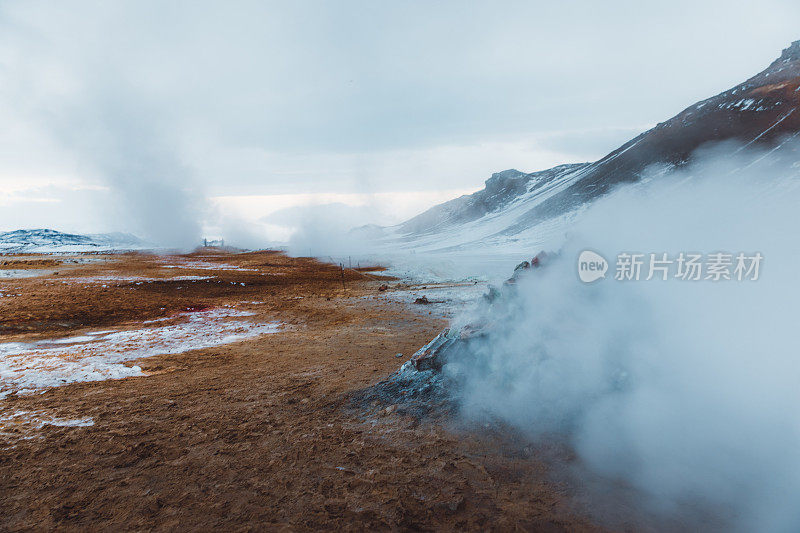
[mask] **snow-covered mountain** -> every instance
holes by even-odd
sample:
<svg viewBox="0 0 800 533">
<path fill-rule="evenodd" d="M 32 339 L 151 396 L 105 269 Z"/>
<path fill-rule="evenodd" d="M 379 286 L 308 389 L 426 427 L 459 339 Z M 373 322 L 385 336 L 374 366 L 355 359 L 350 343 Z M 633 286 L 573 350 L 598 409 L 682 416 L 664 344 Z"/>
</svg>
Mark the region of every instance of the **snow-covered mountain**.
<svg viewBox="0 0 800 533">
<path fill-rule="evenodd" d="M 441 204 L 397 226 L 384 229 L 381 240 L 395 250 L 432 251 L 442 252 L 491 248 L 495 245 L 523 244 L 530 249 L 544 242 L 555 232 L 564 232 L 566 222 L 579 210 L 618 185 L 640 181 L 645 169 L 682 167 L 690 163 L 699 148 L 728 141 L 735 141 L 717 148 L 740 152 L 745 148 L 759 148 L 774 154 L 793 154 L 798 144 L 789 142 L 800 135 L 800 41 L 795 41 L 765 70 L 733 88 L 689 107 L 677 115 L 633 139 L 596 162 L 558 166 L 551 169 L 527 174 L 516 170 L 508 170 L 491 175 L 483 190 Z M 799 155 L 789 159 L 799 161 Z"/>
<path fill-rule="evenodd" d="M 146 243 L 133 235 L 124 233 L 109 233 L 84 235 L 65 233 L 49 229 L 22 229 L 0 233 L 0 253 L 25 253 L 30 252 L 53 253 L 97 251 L 140 249 L 149 247 Z"/>
</svg>

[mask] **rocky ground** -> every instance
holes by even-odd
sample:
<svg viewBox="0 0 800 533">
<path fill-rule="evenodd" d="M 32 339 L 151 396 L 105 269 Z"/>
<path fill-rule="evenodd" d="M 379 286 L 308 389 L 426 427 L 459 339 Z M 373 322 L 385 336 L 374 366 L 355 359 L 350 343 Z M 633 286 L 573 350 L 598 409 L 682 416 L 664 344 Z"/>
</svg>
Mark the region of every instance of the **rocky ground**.
<svg viewBox="0 0 800 533">
<path fill-rule="evenodd" d="M 389 374 L 441 329 L 445 320 L 425 308 L 406 306 L 384 296 L 394 284 L 366 269 L 361 272 L 272 252 L 241 253 L 209 250 L 183 256 L 160 257 L 143 254 L 63 257 L 4 257 L 0 269 L 40 269 L 36 277 L 0 278 L 0 342 L 26 342 L 82 334 L 94 328 L 141 328 L 144 321 L 169 318 L 176 314 L 226 306 L 254 313 L 247 320 L 283 322 L 278 332 L 210 348 L 133 360 L 146 376 L 73 384 L 30 394 L 10 394 L 0 402 L 0 530 L 320 530 L 408 529 L 577 531 L 598 529 L 577 510 L 575 489 L 555 480 L 545 458 L 554 454 L 503 432 L 469 430 L 440 417 L 419 419 L 382 404 L 366 410 L 352 397 Z M 42 420 L 92 421 L 68 426 L 41 424 Z"/>
</svg>

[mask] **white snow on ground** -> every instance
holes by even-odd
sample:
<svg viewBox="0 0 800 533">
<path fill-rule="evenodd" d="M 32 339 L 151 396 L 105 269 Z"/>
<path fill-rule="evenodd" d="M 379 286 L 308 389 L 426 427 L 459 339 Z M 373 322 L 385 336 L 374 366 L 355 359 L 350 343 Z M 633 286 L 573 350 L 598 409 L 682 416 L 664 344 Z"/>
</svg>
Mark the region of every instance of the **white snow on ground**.
<svg viewBox="0 0 800 533">
<path fill-rule="evenodd" d="M 98 381 L 145 375 L 139 366 L 128 366 L 123 363 L 141 358 L 164 354 L 174 354 L 231 343 L 278 331 L 282 325 L 278 322 L 256 323 L 242 319 L 255 314 L 233 309 L 213 309 L 207 311 L 184 313 L 174 318 L 177 323 L 137 329 L 100 331 L 71 337 L 27 342 L 12 342 L 0 343 L 0 400 L 13 392 L 28 393 L 76 382 Z"/>
<path fill-rule="evenodd" d="M 151 246 L 141 246 L 127 245 L 123 246 L 107 245 L 76 244 L 60 245 L 24 245 L 4 243 L 0 243 L 0 255 L 9 254 L 32 253 L 61 255 L 59 254 L 88 253 L 104 253 L 141 250 L 148 250 L 154 248 Z"/>
<path fill-rule="evenodd" d="M 53 254 L 92 253 L 104 253 L 134 250 L 141 250 L 150 249 L 150 247 L 139 247 L 129 246 L 122 248 L 114 246 L 73 245 L 51 246 L 21 246 L 4 244 L 0 243 L 0 255 L 7 254 L 30 253 Z"/>
<path fill-rule="evenodd" d="M 78 419 L 61 419 L 50 416 L 44 411 L 39 410 L 35 411 L 15 410 L 8 410 L 0 414 L 0 433 L 2 433 L 2 428 L 24 423 L 28 424 L 37 429 L 47 425 L 62 427 L 88 427 L 94 425 L 94 420 L 90 417 L 86 417 Z"/>
<path fill-rule="evenodd" d="M 94 426 L 94 421 L 90 416 L 85 418 L 77 419 L 54 419 L 47 421 L 42 422 L 45 425 L 50 425 L 60 427 L 85 427 Z"/>
<path fill-rule="evenodd" d="M 385 265 L 389 268 L 383 272 L 369 273 L 373 275 L 384 275 L 399 278 L 407 282 L 422 285 L 433 283 L 462 283 L 467 284 L 477 282 L 499 283 L 508 278 L 514 267 L 524 260 L 529 260 L 541 250 L 554 250 L 558 247 L 547 247 L 535 241 L 493 248 L 478 248 L 471 252 L 467 250 L 455 250 L 444 252 L 433 252 L 416 254 L 388 253 L 371 257 L 376 263 Z"/>
<path fill-rule="evenodd" d="M 237 271 L 257 271 L 257 269 L 252 269 L 224 263 L 217 263 L 199 260 L 192 260 L 192 261 L 174 258 L 170 258 L 168 264 L 164 264 L 162 268 L 179 268 L 189 270 L 214 270 Z"/>
<path fill-rule="evenodd" d="M 34 269 L 2 269 L 0 272 L 0 279 L 9 278 L 25 278 L 41 276 L 47 274 L 51 272 L 50 270 Z"/>
<path fill-rule="evenodd" d="M 111 282 L 134 283 L 140 284 L 144 283 L 182 281 L 199 281 L 213 279 L 214 276 L 183 275 L 185 276 L 175 276 L 167 278 L 151 278 L 139 276 L 105 276 L 79 277 L 71 278 L 63 280 L 63 283 L 104 283 Z"/>
<path fill-rule="evenodd" d="M 47 426 L 52 426 L 66 428 L 80 428 L 93 426 L 95 422 L 92 417 L 87 417 L 71 419 L 55 417 L 55 412 L 44 410 L 38 410 L 30 411 L 0 407 L 0 438 L 5 437 L 28 439 L 35 438 L 40 431 Z"/>
<path fill-rule="evenodd" d="M 459 314 L 479 300 L 488 290 L 486 282 L 475 282 L 466 283 L 417 285 L 406 288 L 395 289 L 381 294 L 385 299 L 406 304 L 413 310 L 425 314 L 431 313 L 448 318 L 452 318 Z M 415 300 L 424 296 L 431 303 L 425 304 L 414 304 Z"/>
</svg>

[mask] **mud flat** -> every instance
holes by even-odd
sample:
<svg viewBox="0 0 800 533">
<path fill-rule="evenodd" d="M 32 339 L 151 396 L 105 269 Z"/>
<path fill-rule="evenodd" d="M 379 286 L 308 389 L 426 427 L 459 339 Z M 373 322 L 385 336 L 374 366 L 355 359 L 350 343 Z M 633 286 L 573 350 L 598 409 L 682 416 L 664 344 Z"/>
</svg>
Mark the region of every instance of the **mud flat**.
<svg viewBox="0 0 800 533">
<path fill-rule="evenodd" d="M 353 396 L 395 371 L 411 354 L 434 337 L 447 322 L 436 308 L 423 312 L 380 286 L 393 283 L 373 272 L 360 272 L 271 252 L 239 253 L 209 250 L 184 256 L 112 254 L 95 261 L 46 266 L 48 274 L 0 280 L 0 363 L 0 530 L 40 529 L 93 530 L 185 529 L 260 530 L 466 529 L 583 531 L 599 529 L 576 506 L 572 489 L 549 476 L 544 451 L 534 449 L 508 432 L 464 430 L 443 416 L 420 418 L 382 404 L 361 408 Z M 31 268 L 42 268 L 41 258 L 27 256 Z"/>
</svg>

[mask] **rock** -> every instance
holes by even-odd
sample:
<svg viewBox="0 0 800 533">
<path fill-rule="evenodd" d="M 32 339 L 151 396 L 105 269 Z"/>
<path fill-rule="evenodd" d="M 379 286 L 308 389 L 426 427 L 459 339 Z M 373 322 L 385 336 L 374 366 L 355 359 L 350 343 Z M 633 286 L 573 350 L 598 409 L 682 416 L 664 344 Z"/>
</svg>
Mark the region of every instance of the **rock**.
<svg viewBox="0 0 800 533">
<path fill-rule="evenodd" d="M 431 303 L 427 298 L 427 297 L 423 295 L 415 300 L 414 303 L 417 304 L 423 305 L 427 305 Z"/>
<path fill-rule="evenodd" d="M 501 297 L 501 292 L 497 288 L 492 285 L 488 285 L 488 292 L 483 295 L 483 297 L 487 302 L 491 303 Z"/>
</svg>

